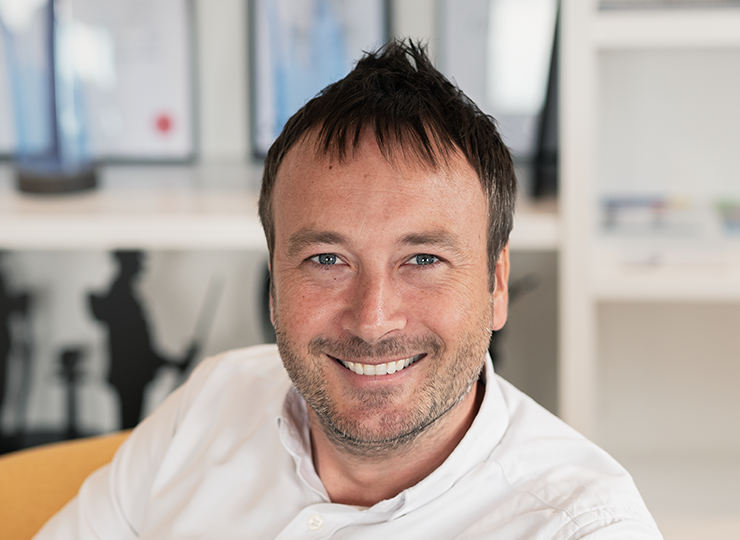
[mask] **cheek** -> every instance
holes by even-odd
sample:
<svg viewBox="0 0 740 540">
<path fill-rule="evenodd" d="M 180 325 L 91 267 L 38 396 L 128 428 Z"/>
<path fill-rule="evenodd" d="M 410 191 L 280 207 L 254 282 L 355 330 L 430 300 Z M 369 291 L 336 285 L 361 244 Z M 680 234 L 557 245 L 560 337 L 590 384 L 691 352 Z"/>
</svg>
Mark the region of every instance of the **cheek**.
<svg viewBox="0 0 740 540">
<path fill-rule="evenodd" d="M 480 326 L 482 319 L 488 325 L 492 310 L 487 275 L 483 279 L 469 280 L 454 280 L 444 283 L 438 283 L 435 287 L 416 289 L 406 297 L 404 303 L 413 319 L 444 339 L 455 340 L 468 333 L 473 325 Z"/>
<path fill-rule="evenodd" d="M 290 338 L 301 342 L 301 336 L 306 336 L 307 340 L 325 332 L 333 320 L 337 318 L 338 303 L 335 292 L 324 288 L 313 287 L 287 280 L 283 280 L 276 286 L 274 311 L 279 329 L 290 331 Z"/>
</svg>

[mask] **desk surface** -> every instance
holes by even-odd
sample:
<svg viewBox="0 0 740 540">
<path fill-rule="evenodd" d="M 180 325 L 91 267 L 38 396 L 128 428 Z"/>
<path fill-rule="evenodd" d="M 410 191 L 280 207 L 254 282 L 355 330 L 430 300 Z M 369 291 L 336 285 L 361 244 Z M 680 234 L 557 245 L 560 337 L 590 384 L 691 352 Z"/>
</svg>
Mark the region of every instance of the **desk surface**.
<svg viewBox="0 0 740 540">
<path fill-rule="evenodd" d="M 118 165 L 101 167 L 98 189 L 87 192 L 51 196 L 20 193 L 15 189 L 12 169 L 9 164 L 0 164 L 0 249 L 67 250 L 138 248 L 143 249 L 266 249 L 265 241 L 257 215 L 257 192 L 261 176 L 261 167 L 238 164 L 143 166 Z M 512 248 L 532 250 L 557 249 L 559 242 L 559 220 L 552 206 L 520 205 L 511 239 Z"/>
</svg>

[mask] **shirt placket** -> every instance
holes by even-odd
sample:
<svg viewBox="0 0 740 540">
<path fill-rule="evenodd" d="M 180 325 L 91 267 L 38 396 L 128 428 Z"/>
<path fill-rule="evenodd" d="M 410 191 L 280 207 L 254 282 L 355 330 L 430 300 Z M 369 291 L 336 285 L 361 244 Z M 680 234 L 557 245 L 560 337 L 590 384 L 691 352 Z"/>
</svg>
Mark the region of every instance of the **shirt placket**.
<svg viewBox="0 0 740 540">
<path fill-rule="evenodd" d="M 328 503 L 321 503 L 307 506 L 300 512 L 295 517 L 281 532 L 275 540 L 284 540 L 300 538 L 314 540 L 330 539 L 339 531 L 345 527 L 374 524 L 386 521 L 403 505 L 403 500 L 389 500 L 380 503 L 371 509 L 361 510 L 350 506 Z"/>
<path fill-rule="evenodd" d="M 350 507 L 324 503 L 307 506 L 293 518 L 275 539 L 284 540 L 301 538 L 315 540 L 330 539 L 336 531 L 357 521 L 360 511 Z"/>
</svg>

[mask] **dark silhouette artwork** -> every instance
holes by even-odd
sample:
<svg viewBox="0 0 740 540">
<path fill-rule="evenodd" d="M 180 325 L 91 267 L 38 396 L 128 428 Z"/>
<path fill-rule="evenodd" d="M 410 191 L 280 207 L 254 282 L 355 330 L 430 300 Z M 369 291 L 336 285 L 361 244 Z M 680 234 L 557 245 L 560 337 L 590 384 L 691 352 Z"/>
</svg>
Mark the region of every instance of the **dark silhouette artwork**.
<svg viewBox="0 0 740 540">
<path fill-rule="evenodd" d="M 60 360 L 61 368 L 60 375 L 64 379 L 66 388 L 67 426 L 64 437 L 66 439 L 75 439 L 83 436 L 78 427 L 78 400 L 77 387 L 83 376 L 80 366 L 80 362 L 84 351 L 80 348 L 68 348 L 61 351 Z"/>
<path fill-rule="evenodd" d="M 105 295 L 89 294 L 90 306 L 95 318 L 107 326 L 110 365 L 108 379 L 120 398 L 120 417 L 122 430 L 132 428 L 140 421 L 145 388 L 154 378 L 158 370 L 164 366 L 172 366 L 183 372 L 189 368 L 199 349 L 199 345 L 195 341 L 182 358 L 176 360 L 165 357 L 154 350 L 149 325 L 134 285 L 142 269 L 143 252 L 139 251 L 117 251 L 113 253 L 118 263 L 118 273 L 109 291 Z"/>
<path fill-rule="evenodd" d="M 12 346 L 10 327 L 10 318 L 14 312 L 25 314 L 28 307 L 29 299 L 27 294 L 23 294 L 11 295 L 6 289 L 2 272 L 0 272 L 0 409 L 2 406 L 5 398 L 7 365 Z"/>
</svg>

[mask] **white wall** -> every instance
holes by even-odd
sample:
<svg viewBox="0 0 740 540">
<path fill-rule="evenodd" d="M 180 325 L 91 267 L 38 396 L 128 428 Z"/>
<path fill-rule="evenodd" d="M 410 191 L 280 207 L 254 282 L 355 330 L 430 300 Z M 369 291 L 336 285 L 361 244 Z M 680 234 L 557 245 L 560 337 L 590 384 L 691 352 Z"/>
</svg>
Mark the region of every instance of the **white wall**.
<svg viewBox="0 0 740 540">
<path fill-rule="evenodd" d="M 408 37 L 428 43 L 430 53 L 433 58 L 438 45 L 437 4 L 436 0 L 396 0 L 391 3 L 391 15 L 392 33 L 399 37 Z"/>
<path fill-rule="evenodd" d="M 201 159 L 208 161 L 217 160 L 246 160 L 249 154 L 248 62 L 248 46 L 249 42 L 247 4 L 246 0 L 195 0 L 195 27 L 197 34 L 197 55 L 199 96 L 198 101 L 199 123 L 199 142 Z"/>
<path fill-rule="evenodd" d="M 642 453 L 653 455 L 723 455 L 740 453 L 740 424 L 737 417 L 740 410 L 740 392 L 736 391 L 740 377 L 740 364 L 737 360 L 740 349 L 740 307 L 736 304 L 719 304 L 701 303 L 687 304 L 669 303 L 640 303 L 604 304 L 599 307 L 599 372 L 600 442 L 616 453 L 623 455 Z"/>
</svg>

